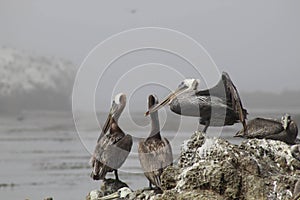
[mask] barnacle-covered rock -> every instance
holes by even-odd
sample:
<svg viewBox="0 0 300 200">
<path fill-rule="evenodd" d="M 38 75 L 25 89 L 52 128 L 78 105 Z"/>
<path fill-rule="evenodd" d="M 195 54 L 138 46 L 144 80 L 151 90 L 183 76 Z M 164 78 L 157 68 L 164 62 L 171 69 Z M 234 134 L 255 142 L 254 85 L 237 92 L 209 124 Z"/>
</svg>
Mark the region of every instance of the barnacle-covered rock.
<svg viewBox="0 0 300 200">
<path fill-rule="evenodd" d="M 86 195 L 86 200 L 96 200 L 101 197 L 111 194 L 117 191 L 118 191 L 118 189 L 125 187 L 129 187 L 127 184 L 119 180 L 111 179 L 105 179 L 100 187 L 100 190 L 95 189 L 88 193 L 87 197 Z"/>
<path fill-rule="evenodd" d="M 190 139 L 183 143 L 180 156 L 178 163 L 166 168 L 161 176 L 162 186 L 162 191 L 152 190 L 138 190 L 133 192 L 127 199 L 163 200 L 168 199 L 174 200 L 181 199 L 238 199 L 242 200 L 263 199 L 277 199 L 284 200 L 291 199 L 294 194 L 296 181 L 300 180 L 300 161 L 297 156 L 298 150 L 295 146 L 292 147 L 281 141 L 253 139 L 245 140 L 239 145 L 230 144 L 228 141 L 220 138 L 211 138 L 206 136 L 201 132 L 195 132 Z"/>
<path fill-rule="evenodd" d="M 209 192 L 216 199 L 220 196 L 224 199 L 291 199 L 293 189 L 296 182 L 300 177 L 296 172 L 299 167 L 299 161 L 292 154 L 291 147 L 283 142 L 270 140 L 260 140 L 258 139 L 246 140 L 239 145 L 234 145 L 223 139 L 219 138 L 212 138 L 206 137 L 202 132 L 195 132 L 190 139 L 184 142 L 181 153 L 178 165 L 179 169 L 175 167 L 168 168 L 163 172 L 162 180 L 166 182 L 172 180 L 172 188 L 169 193 L 164 192 L 163 196 L 166 200 L 168 195 L 178 197 L 181 195 L 187 194 L 182 198 L 191 199 L 190 193 L 195 193 L 205 195 L 204 191 Z M 165 177 L 169 177 L 168 174 L 172 174 L 169 179 L 164 180 Z M 175 173 L 179 176 L 174 177 Z M 176 168 L 176 173 L 173 172 Z"/>
</svg>

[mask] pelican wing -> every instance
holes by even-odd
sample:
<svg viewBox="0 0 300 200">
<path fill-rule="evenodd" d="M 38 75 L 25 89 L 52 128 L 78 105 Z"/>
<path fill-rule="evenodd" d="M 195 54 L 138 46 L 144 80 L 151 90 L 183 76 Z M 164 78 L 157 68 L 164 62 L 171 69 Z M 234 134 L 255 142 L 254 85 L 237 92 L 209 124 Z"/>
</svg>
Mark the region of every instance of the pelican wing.
<svg viewBox="0 0 300 200">
<path fill-rule="evenodd" d="M 125 136 L 123 132 L 119 132 L 109 135 L 104 135 L 98 142 L 95 148 L 94 153 L 91 159 L 91 162 L 94 169 L 94 174 L 98 174 L 99 179 L 103 179 L 108 171 L 109 172 L 110 172 L 121 167 L 121 166 L 125 161 L 129 154 L 132 146 L 132 138 L 130 135 L 126 135 Z"/>
<path fill-rule="evenodd" d="M 102 129 L 100 135 L 97 140 L 98 143 L 100 140 L 106 133 L 109 129 L 112 118 L 112 114 L 110 113 L 109 113 L 107 118 L 105 122 L 102 127 Z"/>
<path fill-rule="evenodd" d="M 273 135 L 278 134 L 284 130 L 283 126 L 282 126 L 281 122 L 273 119 L 257 118 L 254 119 L 248 122 L 247 126 L 247 130 L 244 134 L 244 131 L 242 130 L 237 133 L 236 136 L 250 138 L 265 138 L 271 135 Z"/>
<path fill-rule="evenodd" d="M 159 155 L 158 160 L 160 160 L 162 164 L 161 167 L 164 168 L 168 166 L 173 163 L 173 158 L 171 146 L 169 142 L 166 138 L 162 138 L 163 143 L 166 144 L 163 146 L 165 147 L 161 149 L 161 153 Z"/>
<path fill-rule="evenodd" d="M 222 72 L 222 78 L 218 83 L 217 85 L 209 89 L 199 91 L 196 95 L 203 96 L 214 96 L 222 99 L 226 102 L 227 106 L 233 110 L 237 114 L 245 129 L 246 127 L 247 110 L 243 108 L 243 106 L 238 92 L 235 86 L 226 72 Z"/>
<path fill-rule="evenodd" d="M 138 149 L 140 162 L 143 169 L 145 175 L 152 184 L 157 186 L 158 188 L 161 185 L 160 176 L 162 173 L 164 168 L 171 164 L 172 164 L 173 160 L 172 151 L 171 147 L 167 139 L 163 138 L 164 139 L 160 140 L 156 138 L 147 138 L 149 139 L 140 141 Z"/>
<path fill-rule="evenodd" d="M 110 167 L 111 168 L 116 169 L 120 168 L 127 158 L 131 150 L 133 142 L 132 137 L 132 136 L 128 134 L 126 135 L 117 141 L 113 144 L 112 145 L 108 145 L 106 149 L 103 152 L 101 156 L 101 160 L 105 161 L 106 165 Z"/>
<path fill-rule="evenodd" d="M 248 114 L 246 109 L 244 109 L 238 92 L 235 86 L 231 80 L 229 76 L 226 72 L 223 72 L 222 79 L 225 80 L 226 84 L 227 91 L 229 91 L 230 92 L 226 92 L 227 96 L 227 103 L 229 99 L 229 105 L 231 102 L 233 110 L 237 113 L 238 113 L 239 119 L 242 123 L 244 128 L 244 132 L 246 129 L 246 122 L 247 114 Z"/>
<path fill-rule="evenodd" d="M 105 159 L 103 159 L 103 154 L 107 154 L 107 152 L 110 146 L 114 146 L 115 145 L 124 137 L 124 133 L 116 133 L 112 134 L 104 135 L 103 138 L 102 136 L 96 146 L 95 151 L 96 158 L 101 162 L 105 163 Z"/>
<path fill-rule="evenodd" d="M 218 83 L 213 87 L 208 89 L 198 91 L 197 95 L 204 96 L 216 96 L 223 99 L 224 100 L 226 100 L 226 86 L 225 88 L 226 82 L 225 84 L 226 79 L 224 78 L 226 78 L 223 74 L 225 73 L 223 72 L 222 76 L 222 80 L 221 78 Z"/>
</svg>

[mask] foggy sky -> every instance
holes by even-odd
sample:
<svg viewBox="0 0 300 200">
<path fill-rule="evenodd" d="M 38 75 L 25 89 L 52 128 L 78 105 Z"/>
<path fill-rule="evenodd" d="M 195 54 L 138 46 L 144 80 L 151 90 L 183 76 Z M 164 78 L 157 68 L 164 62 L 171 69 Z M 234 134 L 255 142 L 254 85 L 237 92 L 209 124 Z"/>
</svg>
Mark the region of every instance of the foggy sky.
<svg viewBox="0 0 300 200">
<path fill-rule="evenodd" d="M 299 24 L 300 14 L 300 2 L 296 0 L 290 1 L 276 1 L 272 0 L 266 1 L 257 0 L 245 1 L 173 1 L 73 1 L 51 1 L 29 0 L 25 1 L 9 0 L 0 0 L 0 45 L 13 47 L 40 55 L 51 55 L 68 59 L 72 61 L 79 66 L 90 50 L 96 45 L 110 36 L 124 30 L 139 27 L 150 26 L 163 27 L 178 30 L 194 38 L 207 50 L 221 71 L 228 71 L 240 91 L 254 91 L 259 90 L 263 91 L 280 92 L 287 89 L 294 90 L 299 90 L 300 80 L 299 75 L 300 69 L 299 65 L 300 61 L 300 28 Z M 174 86 L 179 84 L 176 78 Z"/>
</svg>

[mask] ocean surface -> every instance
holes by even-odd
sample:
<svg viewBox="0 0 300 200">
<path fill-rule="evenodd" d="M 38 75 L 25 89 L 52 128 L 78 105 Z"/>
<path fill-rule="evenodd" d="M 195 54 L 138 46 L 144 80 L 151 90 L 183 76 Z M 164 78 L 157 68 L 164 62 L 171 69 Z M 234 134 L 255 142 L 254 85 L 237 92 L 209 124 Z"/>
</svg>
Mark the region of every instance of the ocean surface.
<svg viewBox="0 0 300 200">
<path fill-rule="evenodd" d="M 25 112 L 17 116 L 0 116 L 0 199 L 43 199 L 47 197 L 52 197 L 55 199 L 84 199 L 90 190 L 99 188 L 101 181 L 95 181 L 90 178 L 91 168 L 89 164 L 91 153 L 95 146 L 97 138 L 99 134 L 99 127 L 89 124 L 89 117 L 82 119 L 76 119 L 84 124 L 84 128 L 81 127 L 78 133 L 75 127 L 71 113 L 39 111 L 41 112 Z M 147 137 L 150 127 L 146 126 L 142 128 L 140 126 L 150 122 L 138 122 L 139 126 L 130 125 L 137 119 L 144 117 L 137 114 L 130 119 L 120 117 L 120 125 L 125 132 L 129 133 L 135 137 L 134 145 L 130 154 L 127 160 L 119 171 L 120 179 L 127 183 L 133 189 L 147 187 L 148 183 L 141 170 L 138 158 L 136 145 L 139 137 Z M 171 141 L 175 162 L 178 157 L 182 143 L 191 136 L 197 123 L 197 119 L 185 117 L 182 120 L 178 131 L 171 128 L 174 126 L 178 127 L 178 116 L 171 115 L 172 120 L 168 120 L 168 124 L 163 120 L 161 127 L 164 127 L 162 135 Z M 230 127 L 220 128 L 209 128 L 207 134 L 211 137 L 221 137 L 226 139 L 233 143 L 238 144 L 243 140 L 232 136 L 242 127 L 240 123 Z M 286 111 L 274 110 L 259 110 L 252 110 L 249 119 L 258 116 L 279 118 L 284 112 L 288 112 L 295 117 L 299 124 L 299 111 L 296 109 Z M 114 177 L 110 175 L 107 177 Z"/>
</svg>

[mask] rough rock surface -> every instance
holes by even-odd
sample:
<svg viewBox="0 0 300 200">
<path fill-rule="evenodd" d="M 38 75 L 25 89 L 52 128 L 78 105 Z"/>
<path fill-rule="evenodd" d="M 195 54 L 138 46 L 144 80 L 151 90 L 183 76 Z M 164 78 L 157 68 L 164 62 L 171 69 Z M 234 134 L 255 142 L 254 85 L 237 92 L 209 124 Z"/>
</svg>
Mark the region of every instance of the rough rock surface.
<svg viewBox="0 0 300 200">
<path fill-rule="evenodd" d="M 127 184 L 119 180 L 111 179 L 105 179 L 102 184 L 100 190 L 94 190 L 89 193 L 86 197 L 86 200 L 96 200 L 100 197 L 102 197 L 111 194 L 115 192 L 119 189 L 125 187 L 130 187 Z"/>
<path fill-rule="evenodd" d="M 158 199 L 162 200 L 167 199 L 237 199 L 243 200 L 258 199 L 291 199 L 296 182 L 300 179 L 300 161 L 293 156 L 290 146 L 280 141 L 252 139 L 246 140 L 239 145 L 234 145 L 223 139 L 205 137 L 203 133 L 199 132 L 195 132 L 190 139 L 184 142 L 178 164 L 166 168 L 162 175 L 162 194 L 152 191 L 148 191 L 138 190 L 129 195 L 128 199 Z"/>
</svg>

